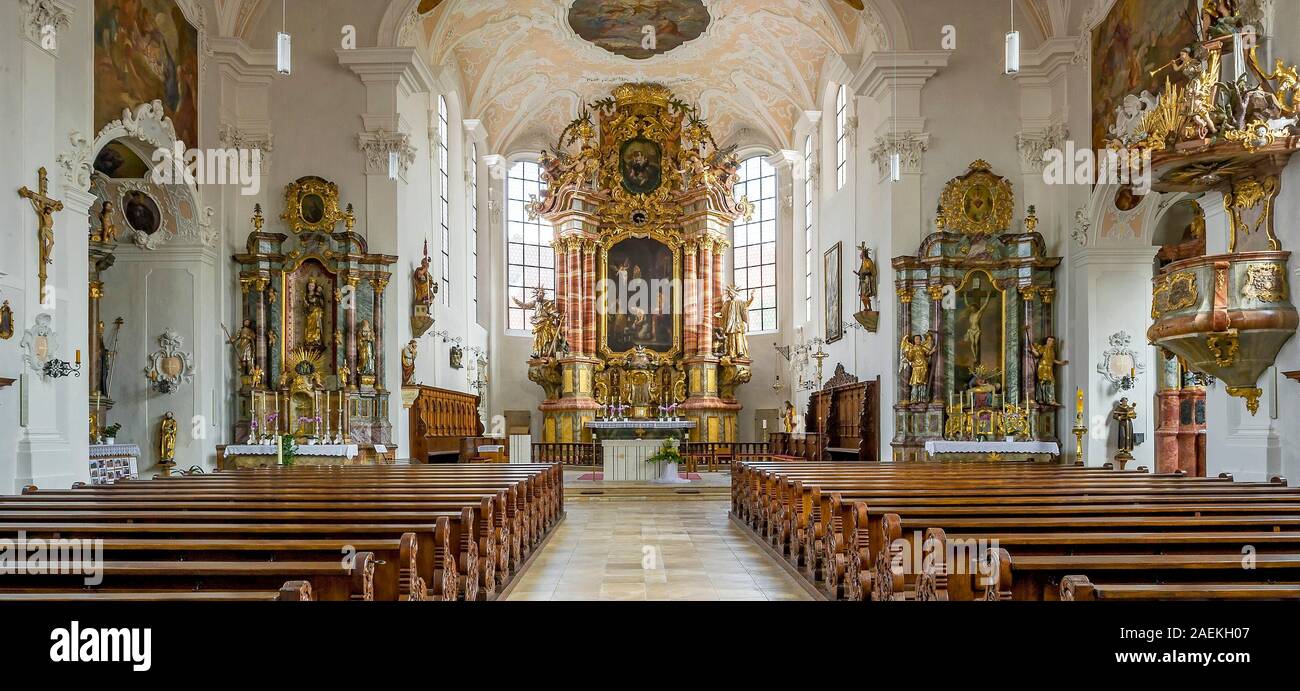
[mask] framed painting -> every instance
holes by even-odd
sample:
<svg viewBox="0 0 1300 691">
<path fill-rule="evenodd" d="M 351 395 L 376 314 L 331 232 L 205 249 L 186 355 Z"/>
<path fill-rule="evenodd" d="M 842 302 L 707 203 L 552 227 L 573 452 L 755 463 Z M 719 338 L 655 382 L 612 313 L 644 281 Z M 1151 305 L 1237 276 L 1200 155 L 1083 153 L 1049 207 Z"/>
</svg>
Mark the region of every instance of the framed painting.
<svg viewBox="0 0 1300 691">
<path fill-rule="evenodd" d="M 619 165 L 624 189 L 631 194 L 638 195 L 650 194 L 660 187 L 662 179 L 662 149 L 658 143 L 642 137 L 636 137 L 626 141 L 621 145 Z"/>
<path fill-rule="evenodd" d="M 638 0 L 634 2 L 611 2 L 607 0 L 574 0 L 568 11 L 568 24 L 579 37 L 615 54 L 636 60 L 646 59 L 669 51 L 702 35 L 712 20 L 703 0 Z"/>
<path fill-rule="evenodd" d="M 604 251 L 602 278 L 606 287 L 602 295 L 603 317 L 602 350 L 608 355 L 626 354 L 639 346 L 659 354 L 672 354 L 676 352 L 680 331 L 680 313 L 674 277 L 678 275 L 678 254 L 675 249 L 655 238 L 630 236 L 614 242 Z"/>
<path fill-rule="evenodd" d="M 842 317 L 842 282 L 841 278 L 842 256 L 842 243 L 838 242 L 827 250 L 824 256 L 824 293 L 825 319 L 824 338 L 827 343 L 833 343 L 844 337 L 844 323 Z"/>
<path fill-rule="evenodd" d="M 166 116 L 171 120 L 178 138 L 188 146 L 197 146 L 198 126 L 199 37 L 197 29 L 190 24 L 180 6 L 173 0 L 94 0 L 94 108 L 95 132 L 112 121 L 121 118 L 124 111 L 155 100 L 161 101 Z"/>
</svg>

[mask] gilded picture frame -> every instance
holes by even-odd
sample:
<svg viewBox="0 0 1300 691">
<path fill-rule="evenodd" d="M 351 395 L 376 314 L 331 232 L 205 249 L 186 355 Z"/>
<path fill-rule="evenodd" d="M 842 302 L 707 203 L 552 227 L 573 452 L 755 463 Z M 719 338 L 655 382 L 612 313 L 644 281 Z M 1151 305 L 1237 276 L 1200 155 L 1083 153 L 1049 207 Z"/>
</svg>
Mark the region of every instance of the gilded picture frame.
<svg viewBox="0 0 1300 691">
<path fill-rule="evenodd" d="M 608 237 L 599 249 L 597 275 L 601 279 L 610 277 L 617 291 L 618 280 L 609 275 L 617 270 L 610 265 L 610 254 L 627 240 L 649 240 L 663 246 L 671 257 L 671 275 L 665 278 L 678 279 L 682 276 L 682 261 L 681 240 L 673 236 L 652 232 L 623 231 Z M 635 345 L 620 349 L 617 339 L 611 339 L 610 332 L 616 326 L 611 322 L 621 316 L 627 317 L 618 311 L 617 305 L 610 305 L 609 301 L 618 297 L 597 289 L 599 350 L 604 357 L 625 357 L 635 349 Z M 648 350 L 663 358 L 673 359 L 681 352 L 683 312 L 683 296 L 674 288 L 671 298 L 671 344 L 665 349 L 647 346 Z"/>
<path fill-rule="evenodd" d="M 285 199 L 285 209 L 281 216 L 294 234 L 301 234 L 307 232 L 332 233 L 336 225 L 347 218 L 347 214 L 340 209 L 337 184 L 316 176 L 305 176 L 286 186 L 284 195 Z"/>
<path fill-rule="evenodd" d="M 990 164 L 982 160 L 976 160 L 970 164 L 966 173 L 950 180 L 941 194 L 940 204 L 946 230 L 971 235 L 990 235 L 1006 231 L 1010 225 L 1015 203 L 1012 185 L 1006 179 L 991 172 Z"/>
<path fill-rule="evenodd" d="M 824 340 L 828 343 L 833 343 L 844 338 L 844 328 L 842 298 L 842 242 L 837 242 L 826 251 L 824 255 L 823 279 L 824 285 Z"/>
</svg>

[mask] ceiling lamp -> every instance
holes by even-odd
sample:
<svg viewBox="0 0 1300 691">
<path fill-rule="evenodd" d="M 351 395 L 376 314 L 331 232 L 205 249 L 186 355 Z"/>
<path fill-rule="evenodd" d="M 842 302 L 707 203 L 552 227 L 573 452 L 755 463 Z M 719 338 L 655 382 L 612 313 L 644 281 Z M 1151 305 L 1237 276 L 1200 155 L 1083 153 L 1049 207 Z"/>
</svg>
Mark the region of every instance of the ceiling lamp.
<svg viewBox="0 0 1300 691">
<path fill-rule="evenodd" d="M 282 27 L 281 31 L 277 33 L 276 50 L 276 61 L 278 74 L 287 75 L 291 74 L 291 38 L 286 29 L 287 17 L 285 9 L 285 0 L 282 0 Z"/>
<path fill-rule="evenodd" d="M 1014 29 L 1014 0 L 1011 0 L 1011 30 L 1006 34 L 1005 41 L 1005 66 L 1004 73 L 1008 75 L 1016 75 L 1020 70 L 1020 33 Z"/>
</svg>

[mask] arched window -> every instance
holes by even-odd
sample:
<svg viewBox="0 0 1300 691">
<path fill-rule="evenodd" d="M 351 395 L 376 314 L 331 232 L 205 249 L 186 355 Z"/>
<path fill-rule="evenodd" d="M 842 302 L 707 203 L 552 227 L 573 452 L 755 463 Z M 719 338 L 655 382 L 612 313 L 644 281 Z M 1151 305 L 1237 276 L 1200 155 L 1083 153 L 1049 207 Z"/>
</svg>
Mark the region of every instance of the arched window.
<svg viewBox="0 0 1300 691">
<path fill-rule="evenodd" d="M 838 88 L 836 98 L 836 154 L 837 190 L 842 189 L 846 183 L 847 177 L 848 144 L 847 129 L 847 95 L 846 86 L 842 84 Z"/>
<path fill-rule="evenodd" d="M 753 291 L 754 300 L 750 307 L 749 324 L 750 331 L 773 331 L 777 329 L 776 253 L 776 177 L 774 168 L 760 155 L 745 160 L 741 165 L 735 190 L 736 199 L 746 198 L 756 206 L 750 220 L 738 219 L 733 226 L 733 281 L 744 296 Z"/>
<path fill-rule="evenodd" d="M 450 249 L 449 208 L 448 133 L 447 107 L 445 98 L 440 95 L 438 99 L 438 186 L 440 202 L 441 256 L 442 267 L 441 292 L 443 305 L 450 305 Z"/>
<path fill-rule="evenodd" d="M 815 193 L 813 164 L 813 136 L 809 135 L 805 138 L 803 155 L 804 163 L 804 221 L 805 261 L 805 322 L 812 323 L 814 315 L 814 265 L 816 253 L 816 244 L 814 234 L 814 205 Z"/>
<path fill-rule="evenodd" d="M 467 163 L 469 170 L 467 177 L 468 183 L 469 216 L 468 221 L 470 236 L 469 242 L 471 250 L 470 265 L 470 287 L 473 304 L 473 310 L 474 320 L 477 321 L 479 292 L 477 267 L 478 257 L 478 212 L 477 151 L 476 144 L 471 144 Z"/>
<path fill-rule="evenodd" d="M 551 245 L 553 234 L 551 224 L 540 218 L 529 219 L 525 206 L 534 198 L 541 198 L 544 189 L 538 164 L 530 161 L 519 161 L 512 166 L 507 177 L 507 253 L 508 269 L 507 298 L 508 330 L 529 330 L 532 311 L 518 307 L 515 302 L 527 303 L 533 300 L 533 288 L 540 287 L 545 290 L 547 299 L 554 299 L 555 278 L 554 255 Z"/>
</svg>

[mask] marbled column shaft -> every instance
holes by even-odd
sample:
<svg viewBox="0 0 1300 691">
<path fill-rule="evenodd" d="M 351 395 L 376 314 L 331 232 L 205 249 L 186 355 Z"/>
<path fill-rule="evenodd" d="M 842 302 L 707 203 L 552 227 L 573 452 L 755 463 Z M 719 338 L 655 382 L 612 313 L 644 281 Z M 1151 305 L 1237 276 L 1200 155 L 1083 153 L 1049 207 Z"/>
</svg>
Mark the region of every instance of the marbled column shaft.
<svg viewBox="0 0 1300 691">
<path fill-rule="evenodd" d="M 713 320 L 717 319 L 717 313 L 722 309 L 724 287 L 727 283 L 723 275 L 723 255 L 724 247 L 721 241 L 715 241 L 712 248 L 713 252 L 711 276 L 711 292 L 712 300 L 709 313 L 710 317 L 710 338 L 712 333 Z M 761 325 L 750 324 L 750 330 L 761 330 Z"/>
<path fill-rule="evenodd" d="M 700 317 L 700 307 L 698 297 L 698 279 L 697 258 L 694 244 L 688 244 L 685 253 L 685 294 L 684 315 L 686 323 L 685 338 L 685 350 L 688 355 L 698 355 L 698 324 Z"/>
<path fill-rule="evenodd" d="M 596 333 L 597 329 L 596 298 L 596 283 L 597 279 L 596 264 L 596 245 L 590 241 L 584 244 L 583 257 L 585 262 L 584 273 L 584 286 L 583 297 L 586 315 L 585 321 L 587 328 L 584 337 L 584 354 L 591 356 L 596 355 Z"/>
<path fill-rule="evenodd" d="M 374 356 L 375 364 L 376 390 L 385 391 L 384 346 L 383 298 L 388 278 L 385 276 L 372 281 L 374 312 Z"/>
</svg>

